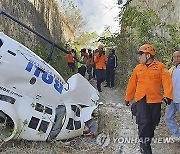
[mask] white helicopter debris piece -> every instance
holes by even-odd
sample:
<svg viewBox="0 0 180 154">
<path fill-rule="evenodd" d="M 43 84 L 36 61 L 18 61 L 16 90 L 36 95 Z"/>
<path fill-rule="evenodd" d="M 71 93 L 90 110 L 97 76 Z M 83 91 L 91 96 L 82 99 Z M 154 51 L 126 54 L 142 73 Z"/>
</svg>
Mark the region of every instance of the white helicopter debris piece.
<svg viewBox="0 0 180 154">
<path fill-rule="evenodd" d="M 0 107 L 0 140 L 5 142 L 14 139 L 22 139 L 38 141 L 61 140 L 68 139 L 82 135 L 85 128 L 85 123 L 90 120 L 93 110 L 97 108 L 97 102 L 99 98 L 99 93 L 88 81 L 79 74 L 75 74 L 66 82 L 58 72 L 33 52 L 18 42 L 7 36 L 4 33 L 0 32 Z"/>
</svg>

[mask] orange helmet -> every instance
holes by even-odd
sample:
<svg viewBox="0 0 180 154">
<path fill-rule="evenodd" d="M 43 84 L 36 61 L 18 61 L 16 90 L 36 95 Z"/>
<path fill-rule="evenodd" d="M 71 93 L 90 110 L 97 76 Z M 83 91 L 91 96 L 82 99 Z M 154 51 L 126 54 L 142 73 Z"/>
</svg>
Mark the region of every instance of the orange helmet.
<svg viewBox="0 0 180 154">
<path fill-rule="evenodd" d="M 98 49 L 103 49 L 104 47 L 101 43 L 98 47 Z"/>
<path fill-rule="evenodd" d="M 155 47 L 153 45 L 147 44 L 142 45 L 139 49 L 139 51 L 146 53 L 149 53 L 154 56 L 156 52 Z"/>
</svg>

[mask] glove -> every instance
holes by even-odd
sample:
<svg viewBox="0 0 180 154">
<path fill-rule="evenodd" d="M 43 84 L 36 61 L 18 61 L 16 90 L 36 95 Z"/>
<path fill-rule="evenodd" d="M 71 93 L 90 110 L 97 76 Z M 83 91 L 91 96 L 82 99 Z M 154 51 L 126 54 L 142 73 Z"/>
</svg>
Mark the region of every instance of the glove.
<svg viewBox="0 0 180 154">
<path fill-rule="evenodd" d="M 166 104 L 166 105 L 170 105 L 172 100 L 170 98 L 164 97 L 163 100 Z"/>
<path fill-rule="evenodd" d="M 131 106 L 130 105 L 129 101 L 125 101 L 125 105 L 127 106 Z"/>
</svg>

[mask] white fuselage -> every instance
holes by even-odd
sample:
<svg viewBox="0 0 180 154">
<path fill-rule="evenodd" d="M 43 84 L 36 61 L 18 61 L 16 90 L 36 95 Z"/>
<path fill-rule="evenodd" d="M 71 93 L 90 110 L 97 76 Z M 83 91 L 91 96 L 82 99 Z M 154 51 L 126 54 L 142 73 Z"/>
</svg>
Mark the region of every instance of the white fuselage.
<svg viewBox="0 0 180 154">
<path fill-rule="evenodd" d="M 88 81 L 79 74 L 74 75 L 66 82 L 58 72 L 43 60 L 30 50 L 18 42 L 1 33 L 0 34 L 0 41 L 2 42 L 0 48 L 0 118 L 9 120 L 9 124 L 5 123 L 3 119 L 0 123 L 3 127 L 5 125 L 7 129 L 3 129 L 0 139 L 7 141 L 13 138 L 21 138 L 29 140 L 38 140 L 40 141 L 56 139 L 60 140 L 63 139 L 68 139 L 77 136 L 82 135 L 86 121 L 91 120 L 91 114 L 96 107 L 97 100 L 99 99 L 97 90 L 90 85 Z"/>
</svg>

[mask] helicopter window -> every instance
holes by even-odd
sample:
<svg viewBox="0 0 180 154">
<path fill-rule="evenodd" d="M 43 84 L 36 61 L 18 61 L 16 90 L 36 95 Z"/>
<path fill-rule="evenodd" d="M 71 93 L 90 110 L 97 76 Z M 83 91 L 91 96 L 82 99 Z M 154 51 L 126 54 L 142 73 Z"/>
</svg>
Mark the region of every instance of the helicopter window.
<svg viewBox="0 0 180 154">
<path fill-rule="evenodd" d="M 36 111 L 43 112 L 43 111 L 48 114 L 52 115 L 52 109 L 48 107 L 42 105 L 38 103 L 36 103 L 35 109 Z"/>
<path fill-rule="evenodd" d="M 41 112 L 43 112 L 44 108 L 44 106 L 38 103 L 36 103 L 36 105 L 35 110 Z"/>
<path fill-rule="evenodd" d="M 76 111 L 77 106 L 75 105 L 71 105 L 71 108 L 75 113 Z"/>
<path fill-rule="evenodd" d="M 78 107 L 76 111 L 76 116 L 79 117 L 80 117 L 80 109 Z"/>
<path fill-rule="evenodd" d="M 42 120 L 39 128 L 38 131 L 42 131 L 42 132 L 46 133 L 47 130 L 49 125 L 49 122 Z"/>
<path fill-rule="evenodd" d="M 66 129 L 71 130 L 75 129 L 74 128 L 73 123 L 74 120 L 71 118 L 69 118 L 68 124 L 66 128 Z"/>
<path fill-rule="evenodd" d="M 3 43 L 1 39 L 0 40 L 0 48 L 3 44 Z"/>
<path fill-rule="evenodd" d="M 52 109 L 48 107 L 45 107 L 45 113 L 52 115 Z"/>
<path fill-rule="evenodd" d="M 75 113 L 77 117 L 80 117 L 80 109 L 75 105 L 71 105 L 71 108 Z"/>
<path fill-rule="evenodd" d="M 16 53 L 12 52 L 13 51 L 8 50 L 8 53 L 14 56 L 16 56 Z"/>
<path fill-rule="evenodd" d="M 74 130 L 75 129 L 76 130 L 81 128 L 81 123 L 82 122 L 78 121 L 73 120 L 75 119 L 69 118 L 69 121 L 67 126 L 66 129 L 70 130 Z M 75 128 L 74 129 L 74 127 L 75 127 Z"/>
<path fill-rule="evenodd" d="M 40 119 L 36 118 L 37 117 L 32 117 L 29 123 L 28 127 L 34 129 L 36 129 L 38 125 Z"/>
<path fill-rule="evenodd" d="M 0 127 L 1 125 L 0 132 L 0 142 L 3 141 L 4 143 L 4 139 L 8 138 L 9 137 L 13 134 L 14 127 L 14 123 L 12 119 L 10 118 L 12 117 L 10 117 L 2 111 L 0 109 Z"/>
<path fill-rule="evenodd" d="M 74 121 L 75 129 L 76 130 L 81 128 L 81 122 L 79 121 Z"/>
<path fill-rule="evenodd" d="M 0 100 L 13 104 L 15 103 L 16 99 L 12 97 L 5 95 L 0 94 Z"/>
</svg>

